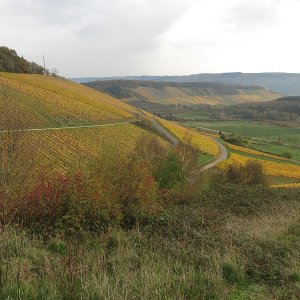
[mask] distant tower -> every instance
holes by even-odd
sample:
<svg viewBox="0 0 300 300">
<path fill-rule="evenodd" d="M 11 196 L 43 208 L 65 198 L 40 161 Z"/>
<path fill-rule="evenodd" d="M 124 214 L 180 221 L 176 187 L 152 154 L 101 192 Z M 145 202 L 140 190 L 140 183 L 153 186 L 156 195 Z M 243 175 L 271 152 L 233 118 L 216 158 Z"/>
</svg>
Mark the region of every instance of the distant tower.
<svg viewBox="0 0 300 300">
<path fill-rule="evenodd" d="M 45 61 L 45 57 L 43 54 L 43 63 L 44 71 L 44 75 L 46 75 L 46 68 L 45 65 L 46 67 Z"/>
</svg>

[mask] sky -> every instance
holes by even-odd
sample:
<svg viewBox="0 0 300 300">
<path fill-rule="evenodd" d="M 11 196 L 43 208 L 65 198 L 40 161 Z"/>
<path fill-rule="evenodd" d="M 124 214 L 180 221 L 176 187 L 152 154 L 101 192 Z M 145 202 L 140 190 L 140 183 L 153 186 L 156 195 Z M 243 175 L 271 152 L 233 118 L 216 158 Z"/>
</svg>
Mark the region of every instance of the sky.
<svg viewBox="0 0 300 300">
<path fill-rule="evenodd" d="M 300 21 L 300 0 L 0 0 L 0 44 L 14 49 L 28 60 L 42 64 L 42 58 L 45 54 L 46 65 L 49 69 L 56 68 L 60 75 L 67 77 L 82 77 L 144 75 L 178 75 L 204 73 L 227 72 L 300 72 L 300 41 L 299 37 Z"/>
</svg>

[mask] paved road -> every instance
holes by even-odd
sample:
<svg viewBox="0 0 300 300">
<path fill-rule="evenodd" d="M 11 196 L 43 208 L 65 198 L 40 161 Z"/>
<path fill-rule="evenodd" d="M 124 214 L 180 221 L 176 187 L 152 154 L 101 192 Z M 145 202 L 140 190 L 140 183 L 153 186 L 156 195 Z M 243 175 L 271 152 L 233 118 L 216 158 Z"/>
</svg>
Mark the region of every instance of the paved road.
<svg viewBox="0 0 300 300">
<path fill-rule="evenodd" d="M 47 131 L 52 130 L 66 130 L 86 128 L 96 128 L 101 127 L 121 125 L 135 123 L 141 121 L 138 119 L 136 120 L 127 121 L 119 122 L 115 122 L 103 124 L 95 125 L 89 125 L 73 126 L 61 127 L 39 128 L 20 129 L 14 131 L 23 132 Z M 145 116 L 140 109 L 140 118 L 145 118 L 150 121 L 153 127 L 163 135 L 175 146 L 179 143 L 179 140 L 173 135 L 164 127 L 160 124 L 156 118 L 150 118 Z M 227 158 L 227 152 L 225 148 L 217 139 L 213 138 L 220 148 L 220 153 L 217 159 L 201 168 L 196 172 L 202 172 L 214 167 L 217 164 Z M 12 131 L 6 130 L 2 130 L 0 133 L 6 133 Z"/>
<path fill-rule="evenodd" d="M 151 123 L 154 128 L 160 132 L 175 146 L 179 143 L 178 139 L 172 135 L 169 131 L 158 122 L 156 118 L 152 118 L 148 119 Z"/>
<path fill-rule="evenodd" d="M 220 152 L 216 159 L 212 162 L 206 165 L 195 171 L 192 175 L 195 176 L 198 174 L 208 170 L 214 167 L 219 163 L 227 159 L 228 155 L 226 148 L 223 144 L 220 143 L 218 139 L 211 137 L 218 145 L 220 149 Z M 177 138 L 176 138 L 159 123 L 156 118 L 152 118 L 150 119 L 149 119 L 155 129 L 156 129 L 168 138 L 168 139 L 172 144 L 176 146 L 179 142 Z"/>
<path fill-rule="evenodd" d="M 178 144 L 179 140 L 164 127 L 158 122 L 157 118 L 147 116 L 142 109 L 137 108 L 140 117 L 150 122 L 153 127 L 163 135 L 175 146 Z"/>
<path fill-rule="evenodd" d="M 228 155 L 227 151 L 225 146 L 218 141 L 219 140 L 215 138 L 211 138 L 219 145 L 220 151 L 219 155 L 218 155 L 216 160 L 215 160 L 211 163 L 208 164 L 204 166 L 200 169 L 200 172 L 203 172 L 211 168 L 212 168 L 219 163 L 227 159 Z"/>
</svg>

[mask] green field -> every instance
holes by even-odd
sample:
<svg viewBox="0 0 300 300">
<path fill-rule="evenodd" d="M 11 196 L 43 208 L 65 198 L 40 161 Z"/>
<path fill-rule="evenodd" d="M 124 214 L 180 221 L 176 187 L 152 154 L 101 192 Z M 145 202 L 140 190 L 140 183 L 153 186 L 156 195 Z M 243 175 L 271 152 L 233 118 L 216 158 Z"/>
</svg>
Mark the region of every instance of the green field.
<svg viewBox="0 0 300 300">
<path fill-rule="evenodd" d="M 212 121 L 208 122 L 198 121 L 191 121 L 187 123 L 193 126 L 197 126 L 228 132 L 242 136 L 251 137 L 261 139 L 268 141 L 280 141 L 287 144 L 294 145 L 300 145 L 300 128 L 291 128 L 274 125 L 245 121 Z"/>
<path fill-rule="evenodd" d="M 207 163 L 212 160 L 214 159 L 210 156 L 202 153 L 198 155 L 198 157 L 197 162 L 199 166 L 203 165 Z"/>
<path fill-rule="evenodd" d="M 248 144 L 251 148 L 265 152 L 272 153 L 279 155 L 280 155 L 285 152 L 287 152 L 291 154 L 293 160 L 297 160 L 300 161 L 300 147 L 294 146 L 279 145 L 275 145 L 270 143 L 259 143 L 255 142 L 255 143 Z"/>
</svg>

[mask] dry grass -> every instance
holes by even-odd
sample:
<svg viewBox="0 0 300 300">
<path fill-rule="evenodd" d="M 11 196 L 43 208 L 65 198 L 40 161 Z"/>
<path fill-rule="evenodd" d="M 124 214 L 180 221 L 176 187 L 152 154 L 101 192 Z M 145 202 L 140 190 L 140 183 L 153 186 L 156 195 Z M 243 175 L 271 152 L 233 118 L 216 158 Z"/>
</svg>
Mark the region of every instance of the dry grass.
<svg viewBox="0 0 300 300">
<path fill-rule="evenodd" d="M 268 211 L 258 206 L 257 213 L 242 217 L 234 213 L 224 212 L 199 200 L 171 205 L 158 221 L 146 227 L 136 227 L 129 231 L 125 231 L 119 228 L 111 228 L 99 235 L 86 235 L 80 240 L 74 240 L 60 236 L 43 239 L 12 228 L 2 229 L 0 236 L 0 298 L 25 299 L 226 299 L 295 299 L 298 291 L 297 281 L 288 278 L 298 278 L 299 270 L 299 226 L 300 204 L 292 195 L 277 195 Z M 280 277 L 274 279 L 273 274 Z"/>
</svg>

